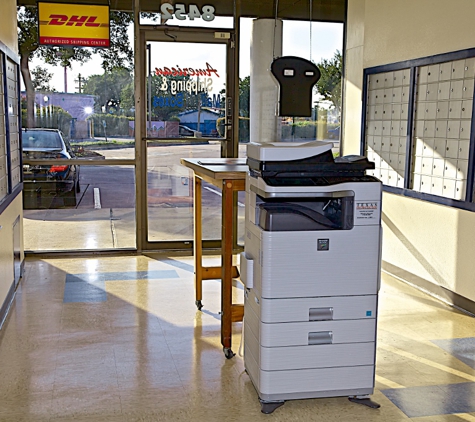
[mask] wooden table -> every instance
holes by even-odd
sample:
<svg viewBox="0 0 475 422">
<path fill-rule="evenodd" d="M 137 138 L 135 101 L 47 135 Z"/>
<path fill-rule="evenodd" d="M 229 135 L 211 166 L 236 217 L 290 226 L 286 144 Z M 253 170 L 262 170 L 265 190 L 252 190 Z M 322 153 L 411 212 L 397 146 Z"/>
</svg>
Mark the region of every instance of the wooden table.
<svg viewBox="0 0 475 422">
<path fill-rule="evenodd" d="M 248 169 L 245 159 L 229 158 L 197 158 L 195 159 L 181 159 L 181 164 L 193 170 L 194 174 L 194 244 L 195 288 L 196 305 L 200 311 L 202 307 L 202 280 L 213 279 L 221 279 L 221 341 L 226 358 L 231 359 L 234 355 L 231 348 L 232 322 L 242 321 L 244 312 L 243 305 L 232 303 L 232 279 L 239 276 L 237 267 L 233 265 L 233 250 L 236 243 L 234 225 L 236 209 L 234 198 L 234 192 L 245 190 L 245 179 Z M 222 258 L 221 267 L 203 267 L 202 262 L 202 184 L 203 180 L 221 189 L 222 193 Z"/>
</svg>

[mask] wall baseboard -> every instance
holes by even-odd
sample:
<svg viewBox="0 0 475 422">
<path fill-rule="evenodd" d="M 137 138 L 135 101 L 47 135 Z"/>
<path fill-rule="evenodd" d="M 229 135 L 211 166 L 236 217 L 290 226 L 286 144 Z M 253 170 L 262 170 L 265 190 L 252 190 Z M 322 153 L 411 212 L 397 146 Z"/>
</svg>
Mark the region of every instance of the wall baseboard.
<svg viewBox="0 0 475 422">
<path fill-rule="evenodd" d="M 11 286 L 7 295 L 4 302 L 0 308 L 0 330 L 1 330 L 6 319 L 15 295 L 15 282 L 12 282 Z"/>
<path fill-rule="evenodd" d="M 382 270 L 392 276 L 423 291 L 428 294 L 458 309 L 475 317 L 475 302 L 452 291 L 442 286 L 433 283 L 401 268 L 393 265 L 383 260 L 382 265 Z"/>
</svg>

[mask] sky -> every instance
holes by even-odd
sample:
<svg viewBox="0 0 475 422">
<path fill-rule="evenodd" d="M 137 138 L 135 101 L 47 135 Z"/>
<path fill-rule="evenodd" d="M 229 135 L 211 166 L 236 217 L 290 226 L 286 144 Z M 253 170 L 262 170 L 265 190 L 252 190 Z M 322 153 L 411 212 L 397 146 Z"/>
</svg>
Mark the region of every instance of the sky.
<svg viewBox="0 0 475 422">
<path fill-rule="evenodd" d="M 309 21 L 284 21 L 283 28 L 283 55 L 291 55 L 313 60 L 318 63 L 322 58 L 328 59 L 332 58 L 336 50 L 342 51 L 343 39 L 343 24 L 313 22 L 311 32 Z M 159 68 L 177 66 L 203 69 L 208 61 L 217 71 L 221 78 L 213 78 L 213 93 L 221 90 L 225 69 L 225 48 L 221 45 L 207 45 L 203 48 L 197 48 L 197 44 L 152 43 L 152 68 L 159 67 Z M 83 78 L 95 74 L 103 74 L 100 57 L 94 56 L 92 60 L 83 65 L 74 64 L 72 69 L 67 69 L 67 84 L 68 92 L 77 92 L 77 81 L 79 73 Z M 253 19 L 243 18 L 241 22 L 240 59 L 240 77 L 244 78 L 250 74 L 250 42 Z M 31 70 L 38 65 L 45 67 L 54 75 L 51 84 L 58 92 L 64 92 L 64 69 L 58 66 L 54 67 L 46 65 L 38 59 L 34 59 L 30 66 Z M 193 21 L 188 20 L 179 22 L 175 19 L 170 24 L 176 25 L 182 22 L 187 26 L 232 27 L 232 18 L 217 18 L 211 22 L 205 22 L 200 19 Z M 312 52 L 310 52 L 310 31 L 312 35 Z M 133 39 L 133 27 L 129 32 L 131 42 Z"/>
</svg>

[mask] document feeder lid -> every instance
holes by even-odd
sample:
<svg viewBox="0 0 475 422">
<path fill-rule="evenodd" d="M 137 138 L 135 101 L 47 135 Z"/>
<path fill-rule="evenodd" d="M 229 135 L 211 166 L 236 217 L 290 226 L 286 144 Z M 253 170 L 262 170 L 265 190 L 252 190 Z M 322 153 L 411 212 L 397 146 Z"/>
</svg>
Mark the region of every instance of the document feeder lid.
<svg viewBox="0 0 475 422">
<path fill-rule="evenodd" d="M 375 168 L 374 163 L 369 161 L 366 157 L 354 155 L 334 158 L 332 151 L 333 144 L 329 142 L 313 141 L 304 143 L 290 142 L 277 142 L 261 144 L 257 143 L 249 143 L 247 147 L 247 161 L 251 174 L 266 177 L 284 178 L 331 176 L 335 177 L 354 176 L 364 176 L 366 170 Z"/>
</svg>

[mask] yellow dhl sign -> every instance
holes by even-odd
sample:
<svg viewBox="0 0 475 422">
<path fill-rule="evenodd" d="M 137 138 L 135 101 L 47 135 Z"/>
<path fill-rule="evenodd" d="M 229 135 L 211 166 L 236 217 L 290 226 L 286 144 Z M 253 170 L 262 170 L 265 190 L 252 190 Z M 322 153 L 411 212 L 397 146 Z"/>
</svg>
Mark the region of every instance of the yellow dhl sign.
<svg viewBox="0 0 475 422">
<path fill-rule="evenodd" d="M 39 38 L 39 44 L 44 45 L 69 46 L 100 47 L 110 47 L 109 13 L 109 6 L 93 5 L 83 5 L 71 4 L 38 2 Z"/>
</svg>

